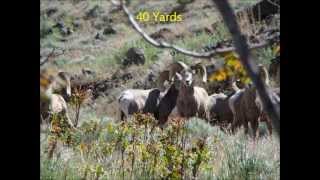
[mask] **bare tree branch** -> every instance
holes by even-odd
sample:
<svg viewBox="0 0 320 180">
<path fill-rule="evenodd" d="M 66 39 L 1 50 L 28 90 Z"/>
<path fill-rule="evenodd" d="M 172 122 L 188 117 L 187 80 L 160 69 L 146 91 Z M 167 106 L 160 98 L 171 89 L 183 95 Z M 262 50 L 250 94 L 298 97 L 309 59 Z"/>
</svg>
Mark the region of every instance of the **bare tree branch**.
<svg viewBox="0 0 320 180">
<path fill-rule="evenodd" d="M 40 68 L 42 66 L 50 60 L 50 58 L 62 55 L 62 53 L 63 55 L 65 51 L 66 50 L 62 49 L 62 52 L 58 54 L 54 54 L 56 49 L 58 48 L 54 47 L 50 53 L 43 59 L 45 60 L 40 61 Z"/>
<path fill-rule="evenodd" d="M 228 52 L 235 51 L 234 47 L 223 48 L 219 48 L 206 52 L 201 53 L 188 50 L 187 50 L 176 45 L 174 45 L 164 41 L 157 41 L 155 40 L 146 33 L 143 30 L 136 21 L 134 17 L 130 12 L 123 1 L 123 0 L 119 1 L 121 2 L 120 4 L 122 8 L 128 17 L 129 20 L 132 25 L 137 32 L 149 43 L 159 48 L 164 48 L 173 49 L 185 55 L 197 58 L 208 58 L 221 54 Z M 263 42 L 255 44 L 254 44 L 249 48 L 252 49 L 259 48 L 267 46 L 269 44 L 268 40 Z M 114 5 L 117 5 L 117 2 L 113 2 Z"/>
<path fill-rule="evenodd" d="M 56 49 L 57 48 L 53 48 L 51 52 L 48 54 L 44 60 L 40 62 L 40 66 L 42 66 L 46 63 L 47 63 L 49 59 L 55 51 Z"/>
<path fill-rule="evenodd" d="M 267 0 L 269 3 L 279 8 L 280 8 L 280 5 L 275 2 L 271 0 Z"/>
<path fill-rule="evenodd" d="M 271 98 L 262 80 L 258 75 L 258 70 L 257 66 L 252 59 L 249 50 L 248 45 L 245 37 L 241 32 L 238 24 L 236 20 L 236 17 L 228 2 L 223 0 L 213 0 L 220 12 L 232 36 L 236 50 L 240 57 L 240 59 L 243 65 L 252 81 L 255 86 L 260 97 L 263 105 L 269 117 L 272 121 L 280 138 L 280 108 L 278 104 L 272 103 Z"/>
</svg>

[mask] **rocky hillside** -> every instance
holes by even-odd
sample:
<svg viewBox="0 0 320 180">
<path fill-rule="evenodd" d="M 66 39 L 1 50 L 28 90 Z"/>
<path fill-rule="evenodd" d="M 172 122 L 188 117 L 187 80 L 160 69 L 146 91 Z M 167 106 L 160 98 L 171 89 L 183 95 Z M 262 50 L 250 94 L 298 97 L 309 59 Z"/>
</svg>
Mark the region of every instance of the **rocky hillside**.
<svg viewBox="0 0 320 180">
<path fill-rule="evenodd" d="M 128 88 L 153 88 L 158 74 L 169 62 L 180 60 L 189 64 L 202 61 L 167 50 L 155 48 L 143 40 L 130 26 L 124 13 L 109 1 L 57 0 L 41 0 L 40 20 L 41 40 L 40 62 L 46 61 L 42 68 L 67 71 L 73 75 L 72 82 L 74 87 L 80 86 L 91 88 L 93 93 L 93 98 L 98 112 L 109 115 L 113 110 L 106 112 L 106 105 L 112 103 L 121 90 Z M 140 23 L 148 34 L 157 39 L 161 39 L 171 42 L 187 49 L 201 52 L 225 43 L 230 37 L 224 25 L 221 21 L 213 3 L 209 0 L 195 1 L 131 1 L 130 10 L 136 15 L 142 11 L 159 11 L 163 13 L 179 12 L 183 18 L 182 22 L 166 23 L 149 21 Z M 248 36 L 259 39 L 259 35 L 266 29 L 278 29 L 279 19 L 278 15 L 268 17 L 267 21 L 260 23 L 248 24 L 250 15 L 241 16 L 241 25 L 244 31 Z M 268 65 L 273 57 L 271 48 L 267 47 L 256 51 L 256 60 Z M 232 0 L 231 3 L 236 11 L 241 11 L 247 7 L 250 7 L 259 1 L 248 1 Z M 208 90 L 211 94 L 217 89 L 213 83 Z M 211 65 L 214 61 L 206 60 L 204 64 Z M 221 58 L 217 57 L 215 61 L 222 62 Z"/>
</svg>

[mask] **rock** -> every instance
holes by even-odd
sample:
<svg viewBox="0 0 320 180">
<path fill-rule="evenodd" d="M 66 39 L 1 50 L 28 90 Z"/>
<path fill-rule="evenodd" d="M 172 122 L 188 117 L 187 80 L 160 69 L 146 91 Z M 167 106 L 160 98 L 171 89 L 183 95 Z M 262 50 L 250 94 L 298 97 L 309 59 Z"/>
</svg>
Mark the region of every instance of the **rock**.
<svg viewBox="0 0 320 180">
<path fill-rule="evenodd" d="M 57 22 L 53 27 L 56 28 L 61 29 L 65 27 L 65 23 L 62 21 Z"/>
<path fill-rule="evenodd" d="M 169 14 L 170 15 L 175 14 L 173 13 L 182 14 L 186 12 L 187 12 L 186 5 L 187 4 L 180 4 L 177 6 L 173 7 L 173 8 Z"/>
<path fill-rule="evenodd" d="M 48 35 L 52 34 L 53 32 L 52 28 L 48 27 L 46 28 L 44 28 L 40 30 L 40 37 L 43 38 L 47 36 Z"/>
<path fill-rule="evenodd" d="M 86 17 L 85 18 L 87 19 L 96 18 L 101 14 L 103 13 L 103 10 L 100 6 L 96 5 L 86 13 Z"/>
<path fill-rule="evenodd" d="M 139 65 L 143 65 L 145 62 L 145 58 L 144 53 L 142 49 L 134 48 L 130 48 L 127 52 L 125 57 L 122 62 L 123 65 L 126 66 L 134 64 Z"/>
<path fill-rule="evenodd" d="M 150 89 L 157 86 L 156 82 L 156 78 L 157 78 L 155 74 L 151 71 L 152 72 L 149 72 L 147 76 L 145 78 L 143 83 L 144 83 L 143 87 L 145 88 L 143 89 Z"/>
<path fill-rule="evenodd" d="M 241 17 L 244 13 L 244 15 L 249 14 L 251 18 L 249 18 L 250 22 L 250 23 L 257 21 L 265 20 L 268 16 L 276 14 L 280 12 L 280 8 L 278 8 L 275 4 L 279 5 L 280 4 L 280 0 L 262 0 L 249 7 L 244 9 L 237 12 L 236 11 L 236 16 Z"/>
<path fill-rule="evenodd" d="M 53 27 L 54 28 L 58 28 L 60 32 L 63 36 L 67 36 L 72 34 L 73 32 L 71 28 L 66 26 L 64 22 L 62 21 L 60 21 L 56 23 Z"/>
<path fill-rule="evenodd" d="M 72 34 L 74 32 L 70 29 L 72 28 L 66 27 L 64 27 L 60 29 L 61 34 L 64 36 L 68 36 Z"/>
<path fill-rule="evenodd" d="M 58 10 L 56 7 L 50 7 L 52 8 L 48 8 L 46 11 L 46 15 L 49 17 L 56 13 Z"/>
<path fill-rule="evenodd" d="M 102 17 L 102 21 L 103 21 L 107 23 L 112 23 L 113 21 L 109 16 L 105 15 Z"/>
<path fill-rule="evenodd" d="M 96 29 L 100 30 L 106 25 L 107 25 L 109 24 L 105 24 L 103 21 L 99 20 L 94 21 L 92 22 L 92 26 Z"/>
<path fill-rule="evenodd" d="M 217 69 L 215 65 L 213 64 L 209 65 L 207 65 L 206 68 L 207 74 L 210 75 L 216 71 Z"/>
<path fill-rule="evenodd" d="M 231 47 L 233 46 L 232 42 L 234 41 L 230 40 L 224 40 L 222 41 L 221 41 L 217 43 L 215 43 L 209 44 L 203 47 L 203 51 L 206 52 L 216 49 L 219 49 Z"/>
<path fill-rule="evenodd" d="M 121 81 L 127 81 L 131 79 L 133 79 L 133 77 L 132 73 L 128 72 L 124 72 L 120 70 L 116 71 L 111 77 L 111 80 L 115 83 L 119 83 L 121 79 Z"/>
<path fill-rule="evenodd" d="M 193 25 L 189 27 L 189 31 L 192 33 L 197 35 L 201 33 L 205 33 L 211 35 L 213 34 L 213 31 L 208 27 L 200 27 L 197 25 Z"/>
<path fill-rule="evenodd" d="M 111 25 L 108 25 L 105 29 L 104 27 L 103 33 L 104 35 L 115 34 L 116 34 L 116 32 Z"/>
<path fill-rule="evenodd" d="M 178 0 L 177 2 L 180 4 L 189 4 L 194 2 L 194 0 Z"/>
<path fill-rule="evenodd" d="M 161 29 L 151 34 L 150 36 L 156 40 L 162 39 L 167 40 L 172 38 L 176 36 L 175 35 L 170 29 L 166 28 L 161 28 Z"/>
<path fill-rule="evenodd" d="M 144 84 L 140 81 L 136 81 L 133 86 L 132 88 L 135 89 L 143 89 L 144 88 Z"/>
<path fill-rule="evenodd" d="M 111 7 L 109 12 L 110 14 L 114 14 L 120 11 L 121 11 L 121 7 L 119 6 L 114 6 L 112 7 Z"/>
<path fill-rule="evenodd" d="M 105 38 L 101 32 L 98 32 L 95 36 L 94 38 L 97 40 L 105 40 Z"/>
<path fill-rule="evenodd" d="M 121 80 L 126 81 L 131 80 L 129 79 L 133 79 L 133 77 L 131 73 L 126 73 L 121 76 Z"/>
<path fill-rule="evenodd" d="M 83 68 L 82 70 L 82 74 L 88 76 L 86 75 L 90 75 L 94 76 L 97 74 L 95 72 L 88 68 Z"/>
<path fill-rule="evenodd" d="M 73 27 L 76 28 L 81 28 L 82 26 L 81 21 L 79 20 L 74 20 L 72 23 Z"/>
</svg>

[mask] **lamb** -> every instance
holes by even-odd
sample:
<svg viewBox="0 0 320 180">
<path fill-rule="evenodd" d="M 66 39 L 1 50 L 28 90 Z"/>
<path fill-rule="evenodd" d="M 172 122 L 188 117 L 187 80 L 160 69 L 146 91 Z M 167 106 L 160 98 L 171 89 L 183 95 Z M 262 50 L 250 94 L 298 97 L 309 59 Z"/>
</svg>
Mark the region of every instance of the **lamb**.
<svg viewBox="0 0 320 180">
<path fill-rule="evenodd" d="M 47 86 L 44 87 L 41 92 L 40 107 L 40 123 L 42 124 L 43 121 L 49 123 L 48 121 L 50 118 L 52 114 L 60 114 L 66 118 L 69 125 L 69 126 L 73 128 L 74 126 L 71 120 L 68 116 L 68 111 L 67 104 L 65 100 L 61 94 L 61 89 L 65 89 L 66 96 L 69 97 L 71 96 L 71 94 L 70 75 L 68 73 L 64 72 L 59 72 L 57 76 L 53 78 L 54 77 L 50 77 L 46 80 L 48 81 Z M 44 74 L 41 74 L 41 80 L 45 80 Z"/>
</svg>

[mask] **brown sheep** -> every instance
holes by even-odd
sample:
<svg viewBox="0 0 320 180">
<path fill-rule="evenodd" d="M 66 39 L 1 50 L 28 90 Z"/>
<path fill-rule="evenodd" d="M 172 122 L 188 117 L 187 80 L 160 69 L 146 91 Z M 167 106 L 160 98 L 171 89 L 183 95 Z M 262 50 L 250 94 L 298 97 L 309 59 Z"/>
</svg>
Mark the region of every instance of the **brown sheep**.
<svg viewBox="0 0 320 180">
<path fill-rule="evenodd" d="M 209 118 L 210 123 L 214 125 L 215 124 L 221 125 L 221 129 L 224 130 L 228 127 L 228 125 L 232 123 L 233 119 L 233 115 L 228 102 L 230 97 L 222 93 L 218 93 L 220 94 L 214 94 L 209 96 L 208 106 Z"/>
<path fill-rule="evenodd" d="M 181 82 L 177 99 L 177 109 L 181 117 L 189 118 L 195 116 L 197 116 L 203 119 L 208 120 L 207 104 L 209 97 L 209 96 L 205 89 L 200 87 L 194 86 L 193 80 L 192 73 L 186 70 L 183 70 L 181 76 L 178 72 L 177 75 L 178 77 Z"/>
<path fill-rule="evenodd" d="M 272 122 L 270 118 L 267 115 L 263 107 L 260 98 L 259 100 L 259 96 L 257 96 L 255 102 L 261 113 L 258 120 L 260 122 L 265 122 L 267 126 L 269 133 L 270 137 L 272 134 Z M 280 88 L 271 88 L 267 90 L 269 91 L 268 92 L 271 97 L 272 102 L 280 104 Z"/>
<path fill-rule="evenodd" d="M 72 123 L 70 118 L 68 117 L 68 113 L 67 104 L 65 100 L 62 95 L 58 94 L 63 88 L 65 91 L 67 96 L 71 96 L 70 76 L 68 73 L 64 72 L 59 72 L 56 77 L 52 77 L 52 76 L 46 79 L 42 73 L 41 77 L 40 77 L 42 81 L 47 80 L 48 82 L 45 86 L 41 87 L 40 112 L 40 124 L 44 122 L 51 123 L 49 122 L 51 114 L 60 114 L 66 117 L 67 121 L 70 126 L 70 127 L 74 127 L 73 123 Z"/>
<path fill-rule="evenodd" d="M 118 98 L 120 117 L 121 120 L 125 120 L 125 118 L 130 118 L 133 114 L 138 112 L 153 113 L 155 112 L 159 101 L 160 95 L 160 90 L 155 88 L 156 89 L 150 89 L 146 90 L 140 89 L 128 89 L 120 93 L 119 97 Z"/>
<path fill-rule="evenodd" d="M 232 131 L 235 132 L 236 128 L 240 127 L 242 125 L 244 126 L 246 135 L 248 132 L 248 124 L 249 122 L 253 131 L 253 137 L 255 138 L 258 132 L 257 133 L 259 123 L 259 119 L 262 114 L 262 108 L 257 105 L 257 92 L 255 87 L 251 85 L 247 85 L 244 89 L 238 89 L 234 95 L 230 98 L 229 103 L 231 110 L 233 114 Z M 268 87 L 269 85 L 269 77 L 266 68 L 261 65 L 259 65 L 259 73 L 260 77 L 264 80 L 266 86 Z M 270 127 L 272 122 L 268 121 L 267 122 L 267 126 Z M 269 132 L 271 134 L 270 130 L 272 131 L 273 130 L 269 128 Z"/>
<path fill-rule="evenodd" d="M 199 73 L 202 77 L 202 81 L 206 83 L 206 69 L 201 64 L 197 64 L 192 66 L 188 66 L 182 62 L 178 61 L 169 65 L 166 70 L 160 73 L 158 81 L 160 89 L 163 89 L 163 85 L 166 80 L 171 84 L 168 90 L 164 94 L 160 101 L 159 106 L 159 111 L 157 116 L 159 120 L 159 124 L 162 125 L 168 121 L 168 117 L 173 117 L 180 116 L 185 117 L 198 116 L 205 119 L 209 119 L 207 117 L 206 105 L 208 98 L 208 94 L 204 89 L 200 87 L 194 86 L 193 79 L 193 74 Z"/>
</svg>

